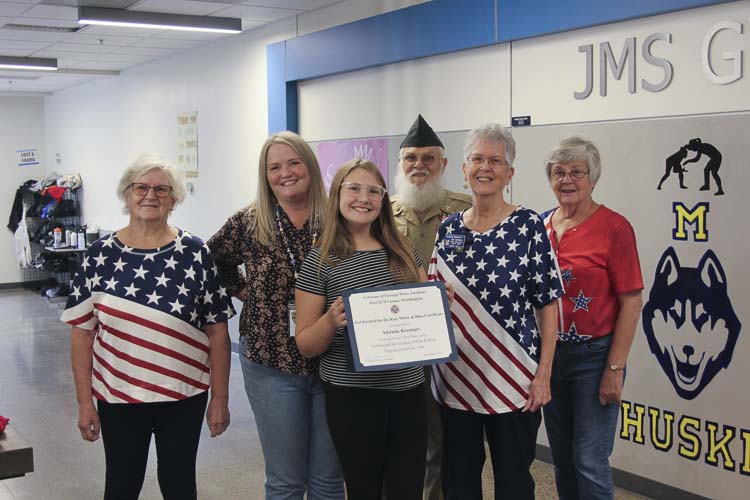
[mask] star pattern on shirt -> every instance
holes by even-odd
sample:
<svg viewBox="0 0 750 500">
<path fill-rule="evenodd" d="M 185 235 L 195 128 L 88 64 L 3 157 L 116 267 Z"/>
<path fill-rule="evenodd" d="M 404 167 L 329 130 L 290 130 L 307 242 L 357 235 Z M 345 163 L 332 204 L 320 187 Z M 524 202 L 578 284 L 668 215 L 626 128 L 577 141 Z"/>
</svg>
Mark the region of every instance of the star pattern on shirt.
<svg viewBox="0 0 750 500">
<path fill-rule="evenodd" d="M 470 231 L 464 226 L 461 216 L 452 216 L 446 220 L 440 230 L 442 234 L 466 235 L 467 246 L 463 252 L 453 252 L 447 249 L 437 249 L 438 258 L 451 269 L 453 274 L 485 309 L 497 324 L 484 326 L 492 332 L 503 330 L 508 334 L 509 341 L 518 344 L 534 359 L 538 356 L 541 340 L 537 331 L 533 307 L 538 304 L 546 304 L 563 294 L 555 257 L 549 258 L 550 245 L 541 220 L 532 218 L 529 210 L 521 208 L 514 217 L 509 217 L 493 229 L 480 233 Z"/>
<path fill-rule="evenodd" d="M 578 334 L 575 322 L 572 322 L 568 332 L 564 332 L 558 333 L 558 339 L 564 342 L 581 343 L 591 338 L 591 335 L 582 335 Z"/>
<path fill-rule="evenodd" d="M 178 317 L 201 330 L 205 324 L 225 321 L 234 314 L 230 297 L 218 278 L 218 269 L 211 258 L 210 251 L 205 245 L 199 245 L 182 231 L 182 237 L 176 238 L 174 242 L 153 251 L 145 251 L 128 247 L 112 236 L 100 240 L 91 246 L 84 257 L 82 265 L 75 277 L 67 308 L 71 307 L 90 299 L 93 293 L 104 293 Z"/>
<path fill-rule="evenodd" d="M 579 293 L 577 297 L 568 297 L 574 303 L 574 307 L 572 312 L 575 312 L 579 310 L 583 310 L 587 312 L 589 311 L 589 304 L 595 297 L 586 297 L 583 290 L 579 290 Z"/>
<path fill-rule="evenodd" d="M 571 266 L 570 268 L 562 269 L 561 271 L 561 275 L 564 282 L 566 286 L 569 286 L 572 281 L 576 280 L 576 278 L 573 274 L 573 269 Z"/>
</svg>

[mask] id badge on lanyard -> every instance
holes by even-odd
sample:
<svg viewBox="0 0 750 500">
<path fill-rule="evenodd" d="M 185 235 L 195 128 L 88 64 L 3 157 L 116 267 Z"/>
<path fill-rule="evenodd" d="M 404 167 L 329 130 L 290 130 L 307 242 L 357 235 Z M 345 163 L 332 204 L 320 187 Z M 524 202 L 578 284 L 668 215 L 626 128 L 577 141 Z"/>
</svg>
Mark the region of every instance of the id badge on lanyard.
<svg viewBox="0 0 750 500">
<path fill-rule="evenodd" d="M 296 305 L 294 301 L 290 301 L 287 305 L 288 313 L 289 337 L 293 338 L 295 337 L 296 329 Z"/>
</svg>

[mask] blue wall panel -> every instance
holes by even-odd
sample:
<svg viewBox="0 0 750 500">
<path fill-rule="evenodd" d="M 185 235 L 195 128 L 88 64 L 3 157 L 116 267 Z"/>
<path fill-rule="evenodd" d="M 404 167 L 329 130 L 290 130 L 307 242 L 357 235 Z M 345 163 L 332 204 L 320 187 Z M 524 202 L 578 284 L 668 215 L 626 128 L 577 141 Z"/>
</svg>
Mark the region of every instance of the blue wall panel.
<svg viewBox="0 0 750 500">
<path fill-rule="evenodd" d="M 301 80 L 374 66 L 466 49 L 495 43 L 495 8 L 493 0 L 436 0 L 430 2 L 387 13 L 293 39 L 287 41 L 287 79 L 292 80 Z"/>
<path fill-rule="evenodd" d="M 503 42 L 609 23 L 720 3 L 725 3 L 729 0 L 568 0 L 498 0 L 498 19 L 499 41 Z"/>
<path fill-rule="evenodd" d="M 493 44 L 686 9 L 727 2 L 732 0 L 434 0 L 425 3 L 270 45 L 268 49 L 268 84 L 269 132 L 287 129 L 296 131 L 298 126 L 297 81 Z"/>
</svg>

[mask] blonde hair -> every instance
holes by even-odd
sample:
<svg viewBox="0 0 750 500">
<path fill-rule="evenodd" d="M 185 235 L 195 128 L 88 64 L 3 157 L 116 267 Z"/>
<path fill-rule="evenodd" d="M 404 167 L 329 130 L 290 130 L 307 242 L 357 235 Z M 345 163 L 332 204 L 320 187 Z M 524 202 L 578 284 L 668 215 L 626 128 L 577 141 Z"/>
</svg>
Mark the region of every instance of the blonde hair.
<svg viewBox="0 0 750 500">
<path fill-rule="evenodd" d="M 377 166 L 368 160 L 354 159 L 345 163 L 335 174 L 330 191 L 327 220 L 322 234 L 320 246 L 321 261 L 333 267 L 332 256 L 343 259 L 352 255 L 355 250 L 355 245 L 346 221 L 340 211 L 340 188 L 347 176 L 355 169 L 361 169 L 373 175 L 382 187 L 386 187 L 385 181 Z M 370 230 L 371 234 L 386 250 L 391 271 L 398 282 L 406 283 L 419 281 L 419 269 L 415 260 L 411 244 L 399 232 L 396 227 L 388 193 L 382 199 L 380 212 L 378 218 L 371 223 Z"/>
<path fill-rule="evenodd" d="M 261 245 L 268 246 L 274 241 L 277 232 L 275 212 L 277 201 L 269 184 L 267 174 L 267 160 L 269 149 L 276 144 L 283 144 L 289 146 L 300 158 L 307 168 L 310 181 L 308 193 L 308 201 L 310 209 L 309 224 L 311 228 L 316 220 L 323 222 L 326 218 L 326 195 L 318 161 L 308 143 L 297 134 L 289 131 L 284 131 L 271 135 L 262 146 L 259 161 L 257 194 L 255 200 L 250 206 L 255 208 L 255 221 L 250 230 L 251 234 Z"/>
</svg>

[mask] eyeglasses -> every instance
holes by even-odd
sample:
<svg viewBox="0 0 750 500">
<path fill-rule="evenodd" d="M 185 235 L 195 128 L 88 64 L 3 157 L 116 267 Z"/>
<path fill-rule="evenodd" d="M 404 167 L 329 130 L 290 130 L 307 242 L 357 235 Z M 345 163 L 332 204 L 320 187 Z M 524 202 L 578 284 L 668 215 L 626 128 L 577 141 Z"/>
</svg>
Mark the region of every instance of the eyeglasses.
<svg viewBox="0 0 750 500">
<path fill-rule="evenodd" d="M 504 158 L 498 156 L 486 158 L 480 155 L 470 155 L 467 159 L 472 167 L 482 167 L 485 163 L 489 164 L 492 168 L 499 168 L 503 166 L 508 166 L 508 164 Z"/>
<path fill-rule="evenodd" d="M 359 197 L 362 192 L 366 193 L 368 198 L 372 200 L 381 200 L 387 192 L 387 190 L 381 186 L 364 184 L 356 182 L 350 182 L 342 182 L 341 186 L 341 190 L 348 195 L 352 197 Z"/>
<path fill-rule="evenodd" d="M 414 165 L 421 159 L 422 164 L 426 166 L 430 166 L 436 162 L 440 158 L 430 153 L 426 153 L 420 156 L 415 154 L 410 154 L 403 155 L 401 158 L 404 162 L 410 165 Z"/>
<path fill-rule="evenodd" d="M 147 184 L 141 183 L 132 183 L 128 186 L 132 189 L 133 193 L 139 196 L 145 196 L 148 194 L 149 190 L 153 189 L 155 196 L 159 198 L 164 198 L 168 196 L 172 193 L 173 189 L 171 186 L 165 185 L 161 185 L 151 186 Z"/>
<path fill-rule="evenodd" d="M 590 172 L 576 169 L 570 170 L 572 171 L 567 172 L 563 170 L 556 170 L 551 173 L 551 178 L 556 182 L 562 182 L 567 175 L 574 181 L 578 181 L 584 178 Z"/>
</svg>

